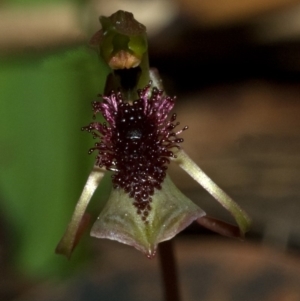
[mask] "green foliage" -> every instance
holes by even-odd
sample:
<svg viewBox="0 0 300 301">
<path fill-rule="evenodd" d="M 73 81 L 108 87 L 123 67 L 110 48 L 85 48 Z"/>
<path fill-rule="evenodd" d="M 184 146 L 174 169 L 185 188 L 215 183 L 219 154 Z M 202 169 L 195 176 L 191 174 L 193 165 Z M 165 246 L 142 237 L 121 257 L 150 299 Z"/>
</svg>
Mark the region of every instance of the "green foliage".
<svg viewBox="0 0 300 301">
<path fill-rule="evenodd" d="M 3 200 L 0 204 L 0 210 L 6 215 L 10 225 L 8 234 L 11 243 L 15 246 L 12 260 L 21 271 L 30 275 L 47 276 L 70 271 L 71 265 L 54 254 L 54 249 L 67 224 L 86 178 L 93 164 L 94 158 L 87 155 L 87 151 L 93 144 L 91 137 L 80 131 L 81 126 L 87 125 L 92 119 L 91 101 L 95 98 L 97 94 L 102 92 L 107 72 L 95 53 L 89 52 L 84 48 L 43 56 L 35 57 L 25 56 L 16 58 L 7 58 L 0 60 L 0 101 L 1 105 L 0 130 L 0 176 L 1 196 Z M 80 263 L 83 248 L 74 254 Z"/>
</svg>

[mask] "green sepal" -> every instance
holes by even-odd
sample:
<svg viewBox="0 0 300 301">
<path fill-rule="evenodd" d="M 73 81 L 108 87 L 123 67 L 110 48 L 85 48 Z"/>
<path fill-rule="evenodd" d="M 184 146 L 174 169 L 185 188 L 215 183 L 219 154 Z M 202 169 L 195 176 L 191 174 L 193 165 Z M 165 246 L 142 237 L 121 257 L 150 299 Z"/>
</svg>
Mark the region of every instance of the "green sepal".
<svg viewBox="0 0 300 301">
<path fill-rule="evenodd" d="M 95 191 L 99 185 L 104 175 L 104 169 L 94 166 L 88 178 L 81 195 L 78 201 L 76 206 L 71 220 L 63 236 L 57 246 L 55 252 L 58 254 L 64 255 L 70 258 L 71 254 L 79 240 L 81 236 L 84 229 L 87 225 L 89 219 L 85 212 L 88 205 Z"/>
<path fill-rule="evenodd" d="M 121 51 L 127 52 L 135 56 L 141 60 L 148 47 L 147 40 L 146 27 L 134 19 L 133 14 L 128 12 L 119 10 L 115 13 L 109 17 L 100 16 L 100 20 L 102 27 L 102 36 L 99 47 L 101 55 L 108 64 L 112 56 Z"/>
<path fill-rule="evenodd" d="M 245 211 L 230 197 L 213 181 L 207 176 L 204 172 L 183 150 L 179 150 L 176 154 L 176 159 L 173 160 L 184 170 L 196 181 L 205 189 L 226 209 L 230 212 L 236 221 L 238 225 L 241 232 L 241 237 L 243 237 L 245 233 L 249 231 L 251 223 L 251 220 Z"/>
</svg>

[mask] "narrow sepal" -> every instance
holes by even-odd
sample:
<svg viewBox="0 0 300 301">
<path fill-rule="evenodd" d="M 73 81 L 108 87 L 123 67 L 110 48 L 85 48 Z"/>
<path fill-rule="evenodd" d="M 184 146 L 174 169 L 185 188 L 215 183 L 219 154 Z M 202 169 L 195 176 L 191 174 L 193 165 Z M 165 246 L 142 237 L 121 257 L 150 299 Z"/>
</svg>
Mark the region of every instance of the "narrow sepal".
<svg viewBox="0 0 300 301">
<path fill-rule="evenodd" d="M 94 166 L 88 178 L 81 195 L 78 201 L 73 214 L 71 221 L 68 226 L 65 233 L 60 241 L 57 246 L 55 252 L 66 256 L 70 258 L 71 254 L 79 239 L 82 234 L 83 230 L 86 226 L 88 221 L 85 217 L 85 212 L 91 198 L 102 179 L 104 175 L 105 170 L 98 167 Z"/>
<path fill-rule="evenodd" d="M 250 228 L 251 221 L 245 211 L 236 203 L 214 182 L 208 177 L 196 163 L 192 161 L 190 157 L 182 150 L 179 150 L 176 154 L 177 157 L 174 161 L 205 189 L 225 208 L 232 214 L 236 221 L 240 229 L 242 237 Z"/>
</svg>

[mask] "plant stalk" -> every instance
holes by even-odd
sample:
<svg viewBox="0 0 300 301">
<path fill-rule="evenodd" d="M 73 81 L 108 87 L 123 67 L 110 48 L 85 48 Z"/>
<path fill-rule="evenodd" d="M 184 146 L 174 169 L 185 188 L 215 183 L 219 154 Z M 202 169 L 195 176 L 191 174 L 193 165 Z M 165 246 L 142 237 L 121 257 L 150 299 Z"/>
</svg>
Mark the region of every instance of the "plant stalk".
<svg viewBox="0 0 300 301">
<path fill-rule="evenodd" d="M 175 255 L 174 256 L 173 240 L 168 240 L 158 245 L 159 258 L 160 262 L 161 272 L 164 290 L 164 301 L 180 301 L 180 293 L 179 286 L 177 269 Z"/>
</svg>

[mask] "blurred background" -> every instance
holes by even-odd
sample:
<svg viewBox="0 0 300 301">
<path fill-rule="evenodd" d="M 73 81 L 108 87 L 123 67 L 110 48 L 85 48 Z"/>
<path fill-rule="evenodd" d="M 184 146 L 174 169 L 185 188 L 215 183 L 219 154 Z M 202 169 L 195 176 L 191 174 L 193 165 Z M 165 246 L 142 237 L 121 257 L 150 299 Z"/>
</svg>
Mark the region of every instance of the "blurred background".
<svg viewBox="0 0 300 301">
<path fill-rule="evenodd" d="M 182 125 L 189 125 L 189 130 L 183 133 L 185 149 L 210 177 L 240 204 L 253 219 L 253 226 L 244 243 L 221 237 L 194 225 L 176 237 L 175 244 L 183 300 L 227 301 L 234 300 L 300 301 L 300 205 L 300 117 L 300 1 L 292 0 L 197 0 L 77 0 L 1 0 L 0 5 L 0 256 L 0 300 L 8 301 L 39 300 L 89 300 L 162 300 L 162 291 L 157 258 L 150 261 L 133 249 L 114 242 L 97 240 L 86 235 L 70 261 L 54 254 L 55 247 L 65 229 L 95 159 L 86 153 L 94 143 L 91 136 L 81 132 L 79 128 L 90 123 L 92 116 L 91 103 L 102 90 L 108 70 L 88 44 L 89 39 L 100 27 L 98 15 L 110 15 L 120 9 L 133 12 L 136 19 L 147 26 L 150 46 L 150 65 L 158 68 L 169 94 L 178 96 L 176 112 Z M 211 215 L 232 223 L 231 217 L 200 187 L 173 165 L 170 169 L 171 176 L 184 193 Z M 109 194 L 109 179 L 105 179 L 89 207 L 89 211 L 95 219 Z"/>
</svg>

